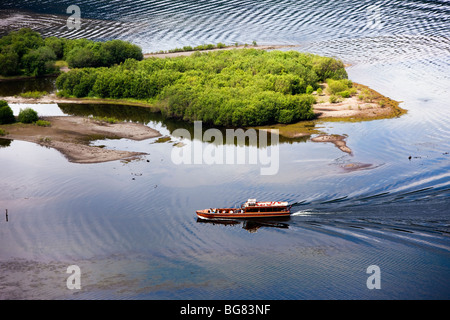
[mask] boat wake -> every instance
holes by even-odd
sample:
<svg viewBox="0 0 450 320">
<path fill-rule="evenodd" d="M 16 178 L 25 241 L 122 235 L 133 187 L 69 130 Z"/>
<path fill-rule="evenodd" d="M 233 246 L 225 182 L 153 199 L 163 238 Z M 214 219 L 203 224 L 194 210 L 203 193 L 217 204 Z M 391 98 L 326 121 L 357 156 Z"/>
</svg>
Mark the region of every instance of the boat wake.
<svg viewBox="0 0 450 320">
<path fill-rule="evenodd" d="M 316 213 L 310 210 L 299 210 L 301 211 L 294 212 L 290 215 L 293 216 L 310 216 L 314 214 L 316 214 Z"/>
</svg>

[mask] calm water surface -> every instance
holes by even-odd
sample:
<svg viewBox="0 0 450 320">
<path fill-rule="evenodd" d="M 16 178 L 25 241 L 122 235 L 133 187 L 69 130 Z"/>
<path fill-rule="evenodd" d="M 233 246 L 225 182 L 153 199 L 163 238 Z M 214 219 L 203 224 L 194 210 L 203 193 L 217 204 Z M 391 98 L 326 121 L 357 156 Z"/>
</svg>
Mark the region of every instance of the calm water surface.
<svg viewBox="0 0 450 320">
<path fill-rule="evenodd" d="M 398 101 L 409 112 L 400 118 L 356 123 L 333 122 L 317 123 L 316 128 L 324 133 L 344 135 L 353 154 L 344 153 L 330 143 L 315 143 L 308 139 L 280 140 L 280 170 L 275 176 L 261 176 L 259 165 L 175 165 L 170 158 L 178 140 L 172 134 L 180 126 L 192 130 L 192 126 L 176 121 L 167 121 L 145 109 L 109 106 L 40 105 L 35 107 L 41 115 L 79 114 L 86 115 L 114 115 L 124 120 L 141 122 L 160 131 L 167 139 L 156 138 L 143 141 L 117 140 L 95 141 L 95 145 L 148 153 L 138 160 L 90 164 L 71 164 L 58 151 L 22 141 L 0 140 L 0 298 L 5 299 L 28 298 L 99 299 L 450 299 L 450 217 L 450 126 L 449 97 L 450 80 L 449 1 L 340 1 L 338 5 L 323 1 L 98 1 L 94 2 L 78 1 L 84 20 L 80 31 L 69 31 L 65 25 L 65 10 L 71 1 L 3 1 L 0 13 L 3 17 L 1 29 L 7 31 L 27 24 L 48 35 L 102 39 L 119 38 L 135 42 L 147 52 L 205 43 L 243 43 L 298 44 L 297 50 L 338 57 L 348 64 L 349 77 Z M 287 221 L 231 223 L 209 223 L 197 221 L 195 209 L 239 205 L 248 198 L 283 200 L 298 204 L 292 210 L 296 213 Z M 66 288 L 67 267 L 74 264 L 81 267 L 82 290 L 70 290 Z M 378 265 L 381 271 L 381 290 L 369 290 L 366 285 L 369 265 Z M 369 23 L 367 7 L 378 5 L 380 25 Z M 229 151 L 245 153 L 255 146 L 219 145 Z M 205 149 L 210 144 L 185 140 L 185 150 L 198 143 Z M 11 105 L 16 113 L 26 105 Z M 8 222 L 3 214 L 8 208 Z"/>
</svg>

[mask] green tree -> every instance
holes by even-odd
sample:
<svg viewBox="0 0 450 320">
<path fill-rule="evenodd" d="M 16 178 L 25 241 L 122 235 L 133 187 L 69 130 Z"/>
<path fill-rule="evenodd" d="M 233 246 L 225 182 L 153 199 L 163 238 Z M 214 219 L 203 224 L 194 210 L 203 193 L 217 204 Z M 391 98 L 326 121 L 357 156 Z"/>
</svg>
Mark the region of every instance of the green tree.
<svg viewBox="0 0 450 320">
<path fill-rule="evenodd" d="M 0 125 L 3 124 L 7 124 L 14 123 L 15 121 L 15 117 L 14 117 L 12 109 L 9 107 L 8 103 L 4 100 L 0 100 Z"/>
<path fill-rule="evenodd" d="M 326 57 L 318 56 L 314 55 L 312 60 L 313 66 L 312 70 L 316 73 L 320 81 L 324 81 L 327 79 L 336 79 L 334 80 L 343 79 L 347 79 L 347 72 L 345 71 L 345 67 L 342 61 L 330 57 Z"/>
<path fill-rule="evenodd" d="M 0 74 L 8 76 L 11 75 L 16 75 L 21 73 L 22 63 L 22 58 L 31 51 L 35 50 L 44 45 L 44 42 L 40 34 L 28 28 L 23 28 L 17 31 L 13 31 L 0 39 Z"/>
<path fill-rule="evenodd" d="M 120 40 L 112 40 L 106 42 L 102 44 L 102 50 L 104 53 L 106 58 L 103 65 L 105 66 L 109 66 L 123 62 L 127 59 L 143 60 L 142 49 L 136 45 Z"/>
<path fill-rule="evenodd" d="M 36 111 L 30 108 L 24 108 L 26 109 L 21 109 L 18 116 L 18 121 L 24 123 L 32 123 L 37 121 L 38 119 L 38 115 Z"/>
<path fill-rule="evenodd" d="M 17 31 L 13 31 L 8 34 L 0 39 L 0 47 L 11 45 L 14 51 L 18 54 L 20 58 L 31 50 L 36 49 L 44 45 L 44 41 L 39 33 L 34 31 L 29 28 L 23 28 Z"/>
<path fill-rule="evenodd" d="M 100 66 L 99 55 L 96 55 L 92 49 L 85 47 L 76 47 L 67 54 L 66 60 L 70 68 L 85 68 L 96 67 Z"/>
<path fill-rule="evenodd" d="M 25 73 L 29 75 L 38 76 L 57 71 L 54 67 L 54 63 L 56 59 L 56 55 L 51 48 L 43 46 L 31 51 L 23 56 L 22 63 Z"/>
<path fill-rule="evenodd" d="M 18 54 L 13 50 L 12 46 L 7 46 L 2 49 L 0 53 L 0 74 L 5 76 L 9 76 L 19 74 L 20 72 L 20 59 Z"/>
<path fill-rule="evenodd" d="M 52 49 L 57 59 L 62 59 L 64 55 L 64 45 L 65 41 L 63 39 L 52 36 L 52 37 L 45 38 L 44 41 L 45 46 L 46 46 Z"/>
</svg>

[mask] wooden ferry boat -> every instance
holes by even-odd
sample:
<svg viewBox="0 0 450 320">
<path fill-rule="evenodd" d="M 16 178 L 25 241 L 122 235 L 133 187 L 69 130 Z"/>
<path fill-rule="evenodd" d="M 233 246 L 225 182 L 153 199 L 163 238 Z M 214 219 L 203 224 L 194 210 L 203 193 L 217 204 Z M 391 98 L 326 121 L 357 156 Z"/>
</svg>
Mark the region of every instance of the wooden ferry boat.
<svg viewBox="0 0 450 320">
<path fill-rule="evenodd" d="M 199 210 L 196 211 L 198 217 L 204 219 L 237 219 L 260 218 L 270 218 L 287 217 L 291 214 L 288 202 L 257 202 L 256 199 L 250 199 L 242 205 L 241 208 L 214 208 Z"/>
</svg>

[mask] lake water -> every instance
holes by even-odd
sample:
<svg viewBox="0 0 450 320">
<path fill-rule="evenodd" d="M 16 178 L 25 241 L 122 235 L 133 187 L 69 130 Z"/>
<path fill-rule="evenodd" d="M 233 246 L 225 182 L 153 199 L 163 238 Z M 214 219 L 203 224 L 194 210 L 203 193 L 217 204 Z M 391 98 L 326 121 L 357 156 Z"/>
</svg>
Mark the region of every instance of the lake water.
<svg viewBox="0 0 450 320">
<path fill-rule="evenodd" d="M 131 41 L 143 47 L 145 52 L 204 43 L 223 43 L 297 44 L 297 50 L 338 57 L 350 65 L 347 70 L 350 78 L 402 103 L 408 113 L 399 118 L 355 123 L 341 122 L 320 122 L 315 127 L 323 133 L 344 135 L 352 154 L 344 153 L 330 143 L 317 143 L 307 139 L 279 140 L 280 167 L 277 175 L 265 176 L 260 174 L 261 165 L 245 164 L 234 165 L 174 164 L 171 156 L 179 139 L 172 135 L 177 128 L 193 129 L 192 125 L 163 119 L 145 109 L 113 106 L 35 105 L 40 114 L 113 114 L 122 119 L 144 123 L 160 131 L 167 139 L 95 141 L 95 145 L 148 153 L 138 160 L 90 164 L 71 164 L 58 151 L 22 141 L 0 140 L 0 299 L 60 298 L 65 299 L 450 299 L 450 255 L 450 49 L 449 30 L 450 4 L 446 1 L 341 1 L 337 4 L 326 1 L 100 1 L 78 1 L 83 20 L 81 30 L 67 30 L 65 11 L 71 1 L 8 1 L 2 1 L 2 31 L 29 25 L 48 35 L 90 38 L 100 40 L 119 38 Z M 216 223 L 197 221 L 195 209 L 239 205 L 249 198 L 297 203 L 293 208 L 294 215 L 287 221 Z M 66 285 L 69 265 L 79 265 L 82 289 L 69 290 Z M 373 264 L 380 268 L 381 289 L 367 289 L 367 268 Z M 216 144 L 228 152 L 245 153 L 257 147 Z M 209 143 L 185 140 L 185 151 L 195 145 L 207 148 Z M 16 113 L 25 105 L 11 105 Z M 4 214 L 8 208 L 8 222 Z"/>
</svg>

